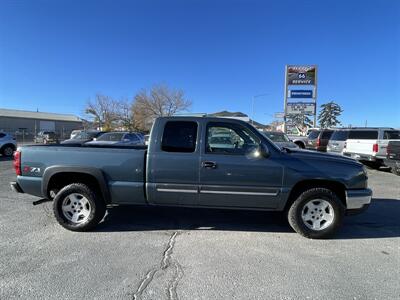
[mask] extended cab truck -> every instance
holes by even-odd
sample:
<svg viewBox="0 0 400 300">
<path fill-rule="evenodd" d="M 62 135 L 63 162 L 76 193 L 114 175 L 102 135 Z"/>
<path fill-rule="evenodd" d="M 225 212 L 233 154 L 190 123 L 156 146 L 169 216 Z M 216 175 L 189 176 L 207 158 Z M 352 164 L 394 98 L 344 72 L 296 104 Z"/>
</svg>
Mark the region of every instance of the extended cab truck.
<svg viewBox="0 0 400 300">
<path fill-rule="evenodd" d="M 287 212 L 289 223 L 298 233 L 311 238 L 324 238 L 336 231 L 346 211 L 357 212 L 366 208 L 370 203 L 372 192 L 367 187 L 367 175 L 363 166 L 352 159 L 302 150 L 280 149 L 248 123 L 233 119 L 200 117 L 166 117 L 157 119 L 152 128 L 149 146 L 139 146 L 57 145 L 27 146 L 19 148 L 15 156 L 14 164 L 17 174 L 17 181 L 10 184 L 13 190 L 52 199 L 56 219 L 65 228 L 77 231 L 89 230 L 103 219 L 107 205 L 149 205 L 266 210 Z M 213 136 L 230 135 L 230 144 L 212 144 Z"/>
</svg>

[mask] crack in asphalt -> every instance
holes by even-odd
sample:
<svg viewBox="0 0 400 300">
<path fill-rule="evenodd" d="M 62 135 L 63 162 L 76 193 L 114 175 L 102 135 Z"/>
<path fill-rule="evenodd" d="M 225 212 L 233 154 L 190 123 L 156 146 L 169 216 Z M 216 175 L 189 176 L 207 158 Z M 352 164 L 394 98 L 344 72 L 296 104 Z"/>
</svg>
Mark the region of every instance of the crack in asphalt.
<svg viewBox="0 0 400 300">
<path fill-rule="evenodd" d="M 171 264 L 171 257 L 175 243 L 176 237 L 178 233 L 177 231 L 170 236 L 168 244 L 166 248 L 163 253 L 162 259 L 159 266 L 154 267 L 147 272 L 145 277 L 141 281 L 136 291 L 133 295 L 133 300 L 140 300 L 143 293 L 152 281 L 155 275 L 158 271 L 162 271 L 167 269 Z M 178 285 L 179 280 L 183 274 L 182 267 L 176 262 L 172 262 L 176 269 L 176 273 L 174 277 L 171 281 L 168 287 L 168 294 L 169 298 L 174 300 L 178 298 L 176 291 L 177 283 Z"/>
<path fill-rule="evenodd" d="M 183 276 L 184 274 L 182 266 L 176 261 L 172 264 L 175 266 L 175 273 L 173 278 L 170 282 L 168 286 L 168 298 L 171 300 L 177 300 L 179 299 L 176 291 L 178 283 Z"/>
</svg>

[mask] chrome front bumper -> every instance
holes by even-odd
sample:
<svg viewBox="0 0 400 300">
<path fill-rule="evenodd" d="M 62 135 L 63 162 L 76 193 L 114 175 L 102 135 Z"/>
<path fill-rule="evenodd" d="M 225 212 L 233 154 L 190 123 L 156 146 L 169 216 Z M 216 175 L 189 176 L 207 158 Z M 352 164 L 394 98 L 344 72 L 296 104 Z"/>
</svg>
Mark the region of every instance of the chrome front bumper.
<svg viewBox="0 0 400 300">
<path fill-rule="evenodd" d="M 360 209 L 367 205 L 369 205 L 371 201 L 372 195 L 372 190 L 370 189 L 360 189 L 356 190 L 347 190 L 346 193 L 346 203 L 347 209 Z"/>
</svg>

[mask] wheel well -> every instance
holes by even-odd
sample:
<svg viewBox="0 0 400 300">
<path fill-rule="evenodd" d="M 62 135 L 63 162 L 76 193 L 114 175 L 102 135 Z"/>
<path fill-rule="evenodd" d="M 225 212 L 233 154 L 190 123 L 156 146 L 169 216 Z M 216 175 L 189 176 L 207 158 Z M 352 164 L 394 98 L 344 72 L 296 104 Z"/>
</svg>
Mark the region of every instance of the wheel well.
<svg viewBox="0 0 400 300">
<path fill-rule="evenodd" d="M 346 208 L 346 196 L 345 192 L 346 188 L 342 183 L 334 181 L 324 180 L 303 180 L 305 181 L 298 182 L 292 189 L 289 195 L 288 200 L 285 207 L 285 210 L 289 209 L 290 205 L 294 202 L 301 193 L 309 189 L 314 188 L 326 188 L 330 190 L 336 194 Z"/>
<path fill-rule="evenodd" d="M 300 147 L 301 148 L 305 148 L 305 146 L 304 142 L 300 141 L 295 141 L 294 143 Z"/>
<path fill-rule="evenodd" d="M 49 181 L 46 190 L 47 198 L 48 196 L 51 200 L 50 191 L 55 190 L 59 190 L 68 185 L 74 183 L 80 183 L 84 184 L 88 186 L 95 191 L 97 195 L 103 196 L 98 180 L 93 176 L 89 174 L 84 173 L 72 172 L 64 172 L 60 173 L 57 173 L 52 176 Z"/>
<path fill-rule="evenodd" d="M 15 151 L 16 150 L 16 146 L 15 145 L 11 143 L 6 143 L 8 144 L 3 144 L 5 145 L 1 146 L 0 151 L 4 151 L 2 150 L 8 146 L 13 147 L 11 148 Z"/>
</svg>

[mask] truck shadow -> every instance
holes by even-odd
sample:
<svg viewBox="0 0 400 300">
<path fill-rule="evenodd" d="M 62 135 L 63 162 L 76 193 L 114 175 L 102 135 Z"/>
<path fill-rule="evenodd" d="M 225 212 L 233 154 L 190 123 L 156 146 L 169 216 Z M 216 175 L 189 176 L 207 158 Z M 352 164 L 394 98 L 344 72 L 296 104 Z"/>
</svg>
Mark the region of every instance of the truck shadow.
<svg viewBox="0 0 400 300">
<path fill-rule="evenodd" d="M 210 209 L 175 208 L 165 207 L 143 207 L 122 206 L 111 208 L 102 223 L 97 226 L 96 231 L 101 232 L 146 231 L 169 230 L 205 230 L 271 232 L 290 233 L 295 232 L 290 228 L 283 213 L 271 212 Z M 346 217 L 343 225 L 334 239 L 358 239 L 377 238 L 400 237 L 400 199 L 389 199 L 375 198 L 367 211 L 359 215 Z"/>
</svg>

